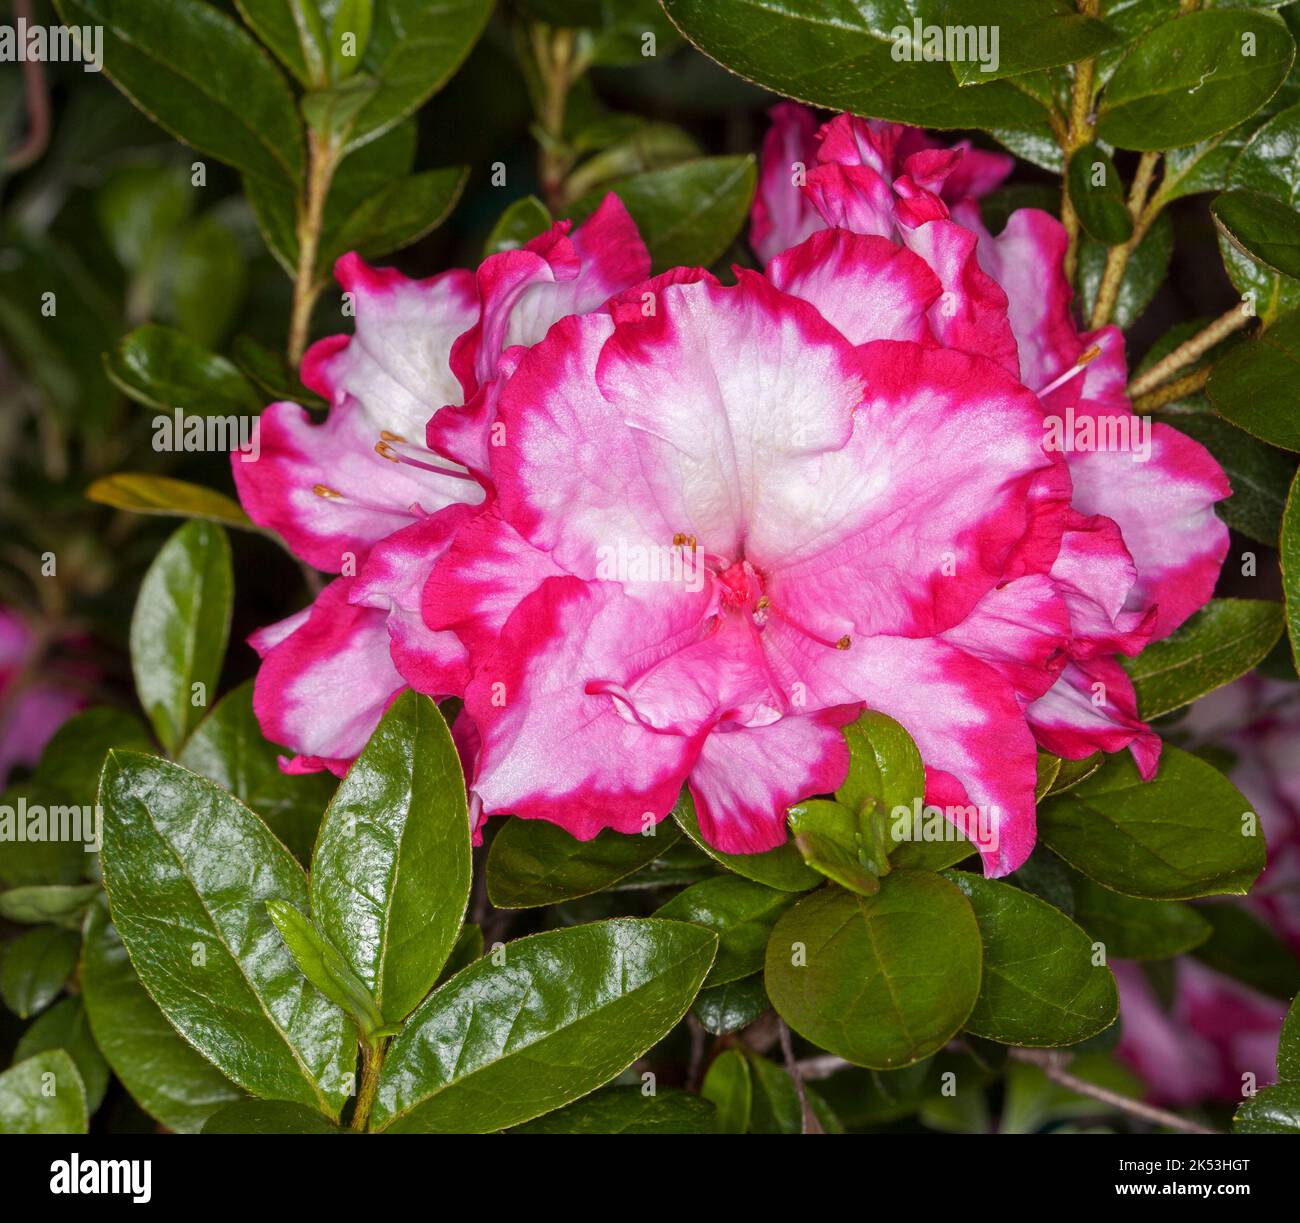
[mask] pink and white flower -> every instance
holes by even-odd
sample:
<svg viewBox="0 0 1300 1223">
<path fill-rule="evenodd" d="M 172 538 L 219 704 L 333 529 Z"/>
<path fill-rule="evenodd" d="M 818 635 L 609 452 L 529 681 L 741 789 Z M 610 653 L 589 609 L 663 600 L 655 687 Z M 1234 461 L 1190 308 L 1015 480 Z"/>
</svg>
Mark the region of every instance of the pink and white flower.
<svg viewBox="0 0 1300 1223">
<path fill-rule="evenodd" d="M 574 232 L 561 221 L 523 247 L 488 257 L 475 274 L 457 269 L 421 281 L 369 266 L 354 254 L 342 257 L 335 270 L 356 321 L 355 332 L 318 341 L 303 358 L 302 380 L 330 402 L 323 424 L 296 403 L 273 403 L 261 416 L 261 456 L 254 464 L 231 458 L 240 499 L 255 522 L 279 532 L 300 559 L 337 575 L 312 607 L 252 636 L 262 660 L 253 700 L 264 734 L 295 749 L 291 769 L 346 771 L 393 698 L 407 686 L 436 696 L 459 693 L 467 679 L 465 650 L 453 634 L 430 632 L 421 615 L 422 589 L 435 560 L 489 488 L 482 474 L 498 376 L 556 320 L 573 311 L 591 310 L 649 273 L 649 256 L 627 212 L 613 195 Z M 425 431 L 451 440 L 432 450 Z"/>
</svg>

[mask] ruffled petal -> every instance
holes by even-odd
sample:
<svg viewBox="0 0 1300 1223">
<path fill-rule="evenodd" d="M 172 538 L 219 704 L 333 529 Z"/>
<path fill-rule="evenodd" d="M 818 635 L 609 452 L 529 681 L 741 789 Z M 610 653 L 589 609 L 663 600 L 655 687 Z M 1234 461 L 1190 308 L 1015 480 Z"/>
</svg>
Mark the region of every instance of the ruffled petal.
<svg viewBox="0 0 1300 1223">
<path fill-rule="evenodd" d="M 764 264 L 784 250 L 797 244 L 824 225 L 801 189 L 803 179 L 815 163 L 817 152 L 815 116 L 809 109 L 796 103 L 782 102 L 770 109 L 771 126 L 765 136 L 760 157 L 759 181 L 751 216 L 750 243 Z"/>
</svg>

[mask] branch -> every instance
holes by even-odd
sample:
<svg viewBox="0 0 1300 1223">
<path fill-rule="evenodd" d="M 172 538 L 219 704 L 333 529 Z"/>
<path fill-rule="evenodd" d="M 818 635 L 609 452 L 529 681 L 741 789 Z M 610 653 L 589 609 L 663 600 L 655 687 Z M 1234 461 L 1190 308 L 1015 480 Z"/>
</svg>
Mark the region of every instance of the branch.
<svg viewBox="0 0 1300 1223">
<path fill-rule="evenodd" d="M 1090 321 L 1090 327 L 1094 330 L 1103 326 L 1108 322 L 1115 306 L 1129 259 L 1159 214 L 1163 204 L 1159 195 L 1148 203 L 1150 189 L 1161 154 L 1157 152 L 1148 152 L 1141 155 L 1130 192 L 1128 208 L 1133 221 L 1133 232 L 1126 242 L 1110 248 Z"/>
<path fill-rule="evenodd" d="M 1133 379 L 1128 388 L 1129 396 L 1140 396 L 1160 386 L 1174 374 L 1196 360 L 1228 336 L 1246 325 L 1254 316 L 1244 302 L 1234 306 L 1194 336 L 1177 347 L 1145 372 Z"/>
<path fill-rule="evenodd" d="M 1192 372 L 1132 401 L 1132 410 L 1139 415 L 1148 413 L 1180 400 L 1203 389 L 1209 379 L 1211 370 L 1207 367 Z"/>
</svg>

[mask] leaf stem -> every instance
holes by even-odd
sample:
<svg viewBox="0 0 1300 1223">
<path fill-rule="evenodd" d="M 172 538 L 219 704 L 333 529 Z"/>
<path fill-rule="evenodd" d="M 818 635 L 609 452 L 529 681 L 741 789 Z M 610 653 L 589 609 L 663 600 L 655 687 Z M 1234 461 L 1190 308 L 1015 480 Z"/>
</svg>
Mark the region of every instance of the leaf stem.
<svg viewBox="0 0 1300 1223">
<path fill-rule="evenodd" d="M 316 268 L 325 204 L 337 164 L 339 149 L 332 140 L 309 128 L 308 135 L 309 165 L 305 196 L 300 202 L 297 227 L 298 260 L 294 284 L 287 353 L 291 367 L 297 368 L 306 347 L 312 312 L 324 284 L 317 276 Z"/>
<path fill-rule="evenodd" d="M 366 1042 L 362 1042 L 362 1054 L 363 1058 L 362 1077 L 356 1105 L 351 1122 L 351 1130 L 361 1132 L 366 1130 L 376 1093 L 385 1053 L 386 1041 L 381 1041 L 373 1045 Z"/>
<path fill-rule="evenodd" d="M 585 66 L 577 52 L 574 31 L 566 28 L 551 29 L 543 24 L 532 28 L 532 42 L 541 80 L 538 120 L 543 139 L 539 143 L 539 181 L 546 203 L 553 213 L 561 210 L 565 202 L 564 181 L 573 160 L 563 141 L 568 93 Z"/>
<path fill-rule="evenodd" d="M 1080 222 L 1069 195 L 1068 180 L 1069 163 L 1075 151 L 1093 139 L 1094 123 L 1092 112 L 1095 77 L 1095 61 L 1090 58 L 1075 64 L 1068 125 L 1064 139 L 1060 140 L 1064 161 L 1062 184 L 1061 218 L 1066 230 L 1068 240 L 1064 269 L 1068 280 L 1073 283 L 1077 275 Z M 1078 0 L 1079 11 L 1086 17 L 1097 18 L 1100 0 Z"/>
<path fill-rule="evenodd" d="M 1254 315 L 1243 302 L 1234 306 L 1198 333 L 1177 347 L 1146 371 L 1132 380 L 1128 387 L 1128 394 L 1133 397 L 1142 396 L 1165 383 L 1177 372 L 1193 362 L 1224 339 L 1250 322 Z"/>
<path fill-rule="evenodd" d="M 1140 243 L 1163 207 L 1163 201 L 1158 192 L 1154 199 L 1147 200 L 1161 152 L 1146 152 L 1141 155 L 1129 195 L 1128 208 L 1133 221 L 1133 232 L 1127 241 L 1108 250 L 1105 266 L 1090 320 L 1090 327 L 1094 330 L 1108 323 L 1116 303 L 1130 256 Z"/>
<path fill-rule="evenodd" d="M 1176 402 L 1203 389 L 1208 381 L 1211 370 L 1207 367 L 1195 371 L 1137 398 L 1132 401 L 1133 411 L 1139 415 L 1158 410 L 1168 404 Z"/>
</svg>

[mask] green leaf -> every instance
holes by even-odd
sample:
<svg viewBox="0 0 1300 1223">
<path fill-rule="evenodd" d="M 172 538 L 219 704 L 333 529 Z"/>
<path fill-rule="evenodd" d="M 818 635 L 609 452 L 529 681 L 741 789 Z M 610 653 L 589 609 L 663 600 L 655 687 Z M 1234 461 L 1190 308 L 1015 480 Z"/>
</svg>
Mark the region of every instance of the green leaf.
<svg viewBox="0 0 1300 1223">
<path fill-rule="evenodd" d="M 77 917 L 99 892 L 99 884 L 92 883 L 83 885 L 29 885 L 0 892 L 0 916 L 10 921 L 27 924 L 57 923 L 63 925 L 75 925 Z"/>
<path fill-rule="evenodd" d="M 864 897 L 829 887 L 807 896 L 781 918 L 771 936 L 766 955 L 765 983 L 776 1011 L 795 1030 L 824 1049 L 858 1065 L 886 1069 L 909 1065 L 940 1049 L 966 1021 L 979 994 L 981 953 L 979 930 L 972 908 L 959 889 L 934 873 L 900 869 L 885 877 L 876 896 Z"/>
<path fill-rule="evenodd" d="M 103 360 L 108 377 L 128 396 L 147 406 L 168 412 L 176 408 L 198 414 L 244 414 L 260 412 L 261 399 L 236 366 L 176 329 L 149 322 L 129 332 Z"/>
<path fill-rule="evenodd" d="M 60 727 L 46 745 L 34 774 L 34 781 L 55 787 L 79 805 L 93 805 L 97 796 L 100 773 L 105 756 L 112 747 L 147 752 L 153 750 L 153 743 L 145 727 L 137 717 L 120 709 L 108 707 L 94 707 L 76 714 Z"/>
<path fill-rule="evenodd" d="M 316 0 L 234 0 L 244 20 L 302 84 L 309 86 L 324 82 L 328 53 L 326 32 Z"/>
<path fill-rule="evenodd" d="M 201 1132 L 205 1134 L 340 1134 L 349 1132 L 331 1124 L 318 1112 L 298 1104 L 275 1100 L 253 1100 L 237 1101 L 218 1110 L 204 1123 Z"/>
<path fill-rule="evenodd" d="M 748 1025 L 769 1009 L 770 1005 L 760 974 L 752 977 L 701 990 L 693 1007 L 693 1013 L 707 1031 L 716 1036 L 727 1035 Z"/>
<path fill-rule="evenodd" d="M 242 1096 L 231 1082 L 179 1035 L 141 984 L 107 912 L 107 905 L 100 903 L 91 909 L 85 932 L 80 975 L 83 997 L 96 1043 L 123 1084 L 143 1110 L 169 1129 L 181 1133 L 197 1133 L 211 1113 Z"/>
<path fill-rule="evenodd" d="M 507 944 L 503 955 L 482 958 L 433 993 L 414 1014 L 390 1047 L 382 1070 L 371 1128 L 396 1132 L 487 1132 L 521 1123 L 577 1099 L 613 1078 L 676 1025 L 691 1003 L 712 962 L 718 940 L 712 933 L 685 923 L 628 918 L 557 930 Z"/>
<path fill-rule="evenodd" d="M 130 635 L 131 659 L 138 696 L 164 748 L 175 754 L 195 726 L 215 691 L 229 633 L 233 582 L 229 544 L 221 527 L 194 520 L 180 527 L 161 549 L 144 577 L 134 610 Z"/>
<path fill-rule="evenodd" d="M 437 984 L 440 985 L 483 955 L 484 949 L 484 939 L 481 927 L 467 922 L 462 928 L 458 939 L 440 973 Z"/>
<path fill-rule="evenodd" d="M 1167 213 L 1161 213 L 1134 250 L 1125 268 L 1111 321 L 1122 328 L 1129 328 L 1146 308 L 1166 278 L 1173 249 L 1173 226 Z M 1086 236 L 1079 245 L 1079 289 L 1084 317 L 1092 310 L 1101 283 L 1109 247 Z"/>
<path fill-rule="evenodd" d="M 666 168 L 648 171 L 602 187 L 575 202 L 568 211 L 576 225 L 593 213 L 610 190 L 618 195 L 635 222 L 652 256 L 652 269 L 656 274 L 674 266 L 708 266 L 725 252 L 746 221 L 756 186 L 756 162 L 752 155 L 699 158 Z"/>
<path fill-rule="evenodd" d="M 1229 526 L 1256 541 L 1274 548 L 1279 546 L 1281 523 L 1288 489 L 1296 470 L 1296 456 L 1267 445 L 1208 411 L 1170 412 L 1170 423 L 1206 446 L 1225 471 L 1233 491 L 1232 496 L 1216 505 L 1216 512 Z"/>
<path fill-rule="evenodd" d="M 1223 893 L 1244 894 L 1265 866 L 1265 839 L 1247 801 L 1227 779 L 1200 759 L 1166 743 L 1156 777 L 1143 783 L 1128 753 L 1111 756 L 1099 770 L 1066 793 L 1049 799 L 1038 810 L 1039 839 L 1076 869 L 1111 890 L 1150 899 L 1184 899 Z"/>
<path fill-rule="evenodd" d="M 471 848 L 464 779 L 452 738 L 436 705 L 429 698 L 408 690 L 395 700 L 337 790 L 322 824 L 311 871 L 312 915 L 322 931 L 340 951 L 375 1000 L 386 1022 L 401 1021 L 431 989 L 457 940 L 471 884 Z"/>
<path fill-rule="evenodd" d="M 1070 159 L 1067 175 L 1069 196 L 1084 230 L 1093 238 L 1108 246 L 1115 246 L 1128 241 L 1133 232 L 1133 221 L 1126 204 L 1122 181 L 1111 159 L 1098 144 L 1090 143 L 1078 148 Z"/>
<path fill-rule="evenodd" d="M 282 354 L 246 334 L 240 334 L 235 339 L 232 348 L 232 355 L 241 372 L 255 384 L 264 400 L 289 400 L 311 408 L 323 409 L 326 405 L 323 399 L 302 385 L 295 372 L 290 369 Z"/>
<path fill-rule="evenodd" d="M 1188 704 L 1250 671 L 1269 653 L 1283 630 L 1283 608 L 1277 603 L 1260 600 L 1214 599 L 1169 637 L 1148 645 L 1137 658 L 1125 661 L 1125 667 L 1135 684 L 1140 719 L 1147 722 Z"/>
<path fill-rule="evenodd" d="M 1298 474 L 1290 489 L 1284 513 L 1280 543 L 1280 559 L 1288 633 L 1291 643 L 1292 658 L 1300 665 L 1300 490 L 1300 474 Z"/>
<path fill-rule="evenodd" d="M 367 46 L 373 19 L 374 0 L 339 0 L 330 31 L 330 45 L 329 49 L 331 72 L 335 80 L 345 79 L 356 71 Z M 345 48 L 345 38 L 350 38 L 350 44 Z"/>
<path fill-rule="evenodd" d="M 512 818 L 503 825 L 491 843 L 486 865 L 489 900 L 496 908 L 511 909 L 538 907 L 577 899 L 603 890 L 650 864 L 679 840 L 680 831 L 668 821 L 650 827 L 651 835 L 625 834 L 606 829 L 589 841 L 578 841 L 564 829 L 547 821 Z"/>
<path fill-rule="evenodd" d="M 732 872 L 779 890 L 793 892 L 807 891 L 822 882 L 822 876 L 805 864 L 792 840 L 766 853 L 739 855 L 726 854 L 714 849 L 706 843 L 700 831 L 693 801 L 688 789 L 684 788 L 672 814 L 677 823 L 693 842 L 714 860 Z"/>
<path fill-rule="evenodd" d="M 1295 46 L 1284 22 L 1274 14 L 1235 9 L 1192 12 L 1157 26 L 1134 42 L 1104 88 L 1098 113 L 1097 138 L 1125 149 L 1159 150 L 1190 145 L 1236 126 L 1264 105 L 1285 80 L 1295 55 Z"/>
<path fill-rule="evenodd" d="M 1197 907 L 1197 912 L 1212 928 L 1211 937 L 1193 949 L 1194 956 L 1208 966 L 1265 994 L 1280 999 L 1289 999 L 1300 990 L 1300 963 L 1275 932 L 1251 912 L 1237 905 L 1208 904 Z"/>
<path fill-rule="evenodd" d="M 38 927 L 19 936 L 4 946 L 3 955 L 0 959 L 0 994 L 6 1006 L 21 1018 L 27 1018 L 45 1008 L 58 996 L 76 965 L 81 938 L 77 932 L 52 925 Z"/>
<path fill-rule="evenodd" d="M 1282 1082 L 1291 1082 L 1300 1080 L 1300 996 L 1298 996 L 1289 1009 L 1280 1034 L 1277 1062 L 1278 1075 Z"/>
<path fill-rule="evenodd" d="M 679 1090 L 660 1090 L 649 1096 L 643 1095 L 641 1087 L 618 1087 L 599 1092 L 557 1111 L 511 1129 L 511 1134 L 707 1134 L 715 1132 L 715 1111 L 707 1099 Z"/>
<path fill-rule="evenodd" d="M 767 1059 L 751 1053 L 749 1057 L 753 1086 L 750 1132 L 757 1134 L 799 1134 L 804 1132 L 804 1119 L 797 1088 L 786 1070 Z M 811 1085 L 805 1084 L 805 1093 L 811 1111 L 824 1132 L 832 1133 L 843 1132 L 843 1127 L 830 1109 Z"/>
<path fill-rule="evenodd" d="M 1297 411 L 1295 388 L 1300 377 L 1300 310 L 1283 316 L 1252 339 L 1232 349 L 1215 365 L 1206 388 L 1211 404 L 1219 414 L 1248 433 L 1270 444 L 1292 451 L 1300 451 L 1300 415 Z"/>
<path fill-rule="evenodd" d="M 272 179 L 301 180 L 304 162 L 303 141 L 291 92 L 268 56 L 237 22 L 201 0 L 57 0 L 56 9 L 67 26 L 102 26 L 104 68 L 111 79 L 141 110 L 182 142 L 250 174 Z"/>
<path fill-rule="evenodd" d="M 413 112 L 448 81 L 468 55 L 483 30 L 494 6 L 492 0 L 404 0 L 379 0 L 370 35 L 359 69 L 377 82 L 379 87 L 354 120 L 350 132 L 350 148 L 372 140 Z"/>
<path fill-rule="evenodd" d="M 1300 1084 L 1286 1083 L 1262 1088 L 1253 1096 L 1243 1102 L 1233 1119 L 1233 1132 L 1240 1134 L 1300 1134 Z"/>
<path fill-rule="evenodd" d="M 788 821 L 798 847 L 808 865 L 831 880 L 850 890 L 866 895 L 874 894 L 879 889 L 879 876 L 889 870 L 885 837 L 886 824 L 882 813 L 875 809 L 863 821 L 839 802 L 813 799 L 790 808 Z M 865 833 L 875 828 L 879 834 L 872 840 Z"/>
<path fill-rule="evenodd" d="M 973 907 L 983 943 L 983 970 L 978 1000 L 964 1026 L 968 1032 L 1005 1044 L 1036 1047 L 1073 1045 L 1111 1026 L 1118 1012 L 1118 993 L 1110 968 L 1095 964 L 1092 940 L 1079 926 L 1050 904 L 1015 887 L 969 873 L 949 871 L 944 876 L 957 885 Z"/>
<path fill-rule="evenodd" d="M 1300 215 L 1281 201 L 1259 192 L 1243 189 L 1235 189 L 1218 196 L 1211 205 L 1211 212 L 1222 234 L 1239 249 L 1282 274 L 1295 278 L 1300 277 Z"/>
<path fill-rule="evenodd" d="M 1101 21 L 1082 15 L 1070 0 L 961 0 L 946 7 L 945 15 L 956 25 L 999 29 L 999 43 L 996 64 L 988 56 L 982 64 L 976 55 L 951 62 L 952 72 L 963 86 L 971 86 L 1087 59 L 1124 42 L 1122 34 Z"/>
<path fill-rule="evenodd" d="M 1145 900 L 1121 895 L 1099 886 L 1081 875 L 1074 880 L 1075 918 L 1095 939 L 1105 944 L 1107 958 L 1161 960 L 1183 954 L 1205 942 L 1213 929 L 1196 908 L 1177 902 Z"/>
<path fill-rule="evenodd" d="M 699 1093 L 716 1107 L 716 1128 L 719 1133 L 745 1134 L 749 1127 L 752 1107 L 753 1091 L 748 1059 L 740 1049 L 730 1048 L 721 1052 L 710 1064 Z"/>
<path fill-rule="evenodd" d="M 1070 790 L 1099 769 L 1105 761 L 1105 755 L 1099 751 L 1079 760 L 1063 760 L 1055 778 L 1048 790 L 1050 796 Z"/>
<path fill-rule="evenodd" d="M 776 920 L 794 902 L 794 896 L 739 877 L 724 875 L 697 883 L 676 895 L 656 911 L 655 917 L 695 923 L 713 931 L 720 937 L 717 955 L 704 984 L 714 986 L 752 975 L 762 969 L 767 941 Z"/>
<path fill-rule="evenodd" d="M 761 0 L 663 0 L 670 19 L 694 45 L 734 73 L 774 91 L 822 107 L 932 128 L 962 127 L 1028 129 L 1046 125 L 1039 105 L 1008 83 L 996 81 L 973 90 L 960 87 L 948 63 L 915 58 L 911 63 L 895 59 L 893 32 L 900 24 L 911 30 L 916 5 L 848 5 L 837 0 L 801 0 L 798 5 L 776 6 Z"/>
<path fill-rule="evenodd" d="M 287 775 L 277 766 L 281 750 L 263 737 L 253 709 L 253 682 L 249 680 L 223 697 L 192 733 L 177 760 L 184 767 L 213 781 L 258 815 L 303 865 L 309 864 L 325 809 L 338 784 L 332 774 L 325 772 L 296 776 Z"/>
<path fill-rule="evenodd" d="M 483 253 L 484 259 L 502 251 L 517 249 L 549 228 L 552 222 L 550 214 L 543 203 L 535 196 L 529 195 L 514 201 L 502 212 L 485 242 Z"/>
<path fill-rule="evenodd" d="M 321 247 L 320 266 L 327 267 L 343 254 L 354 250 L 364 258 L 373 259 L 410 245 L 442 223 L 454 207 L 468 180 L 468 167 L 450 167 L 414 175 L 394 181 L 363 202 L 334 229 L 325 235 Z"/>
<path fill-rule="evenodd" d="M 169 272 L 172 314 L 182 331 L 201 344 L 216 345 L 226 337 L 242 303 L 247 286 L 248 276 L 240 236 L 220 215 L 208 214 L 198 218 L 182 231 Z"/>
<path fill-rule="evenodd" d="M 68 997 L 62 1000 L 47 1010 L 24 1032 L 15 1049 L 13 1059 L 15 1063 L 52 1049 L 61 1049 L 71 1057 L 82 1081 L 86 1096 L 88 1112 L 93 1114 L 103 1099 L 109 1079 L 108 1066 L 96 1044 L 88 1023 L 85 1006 L 81 998 Z"/>
<path fill-rule="evenodd" d="M 205 486 L 158 475 L 122 472 L 95 480 L 85 491 L 89 500 L 115 508 L 138 513 L 198 519 L 238 529 L 251 530 L 257 529 L 237 501 Z"/>
<path fill-rule="evenodd" d="M 356 1022 L 360 1036 L 367 1041 L 374 1041 L 376 1033 L 386 1025 L 366 986 L 355 974 L 340 951 L 299 911 L 285 901 L 267 901 L 267 911 L 301 971 L 320 993 L 348 1013 Z"/>
<path fill-rule="evenodd" d="M 356 1046 L 343 1012 L 317 994 L 300 973 L 266 911 L 265 901 L 282 899 L 305 911 L 309 890 L 302 869 L 264 824 L 233 797 L 178 765 L 133 753 L 112 753 L 105 767 L 101 789 L 105 823 L 101 863 L 116 927 L 144 984 L 173 1025 L 234 1082 L 255 1094 L 302 1103 L 336 1117 L 351 1085 Z"/>
<path fill-rule="evenodd" d="M 18 1063 L 0 1075 L 0 1134 L 85 1134 L 88 1128 L 86 1092 L 74 1063 L 63 1049 L 53 1049 L 36 1055 Z"/>
</svg>

